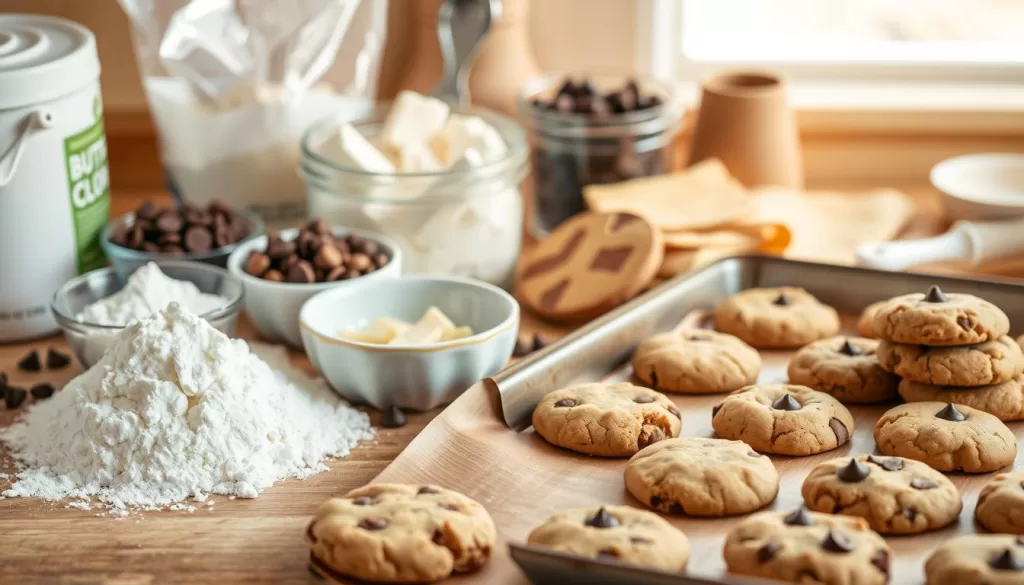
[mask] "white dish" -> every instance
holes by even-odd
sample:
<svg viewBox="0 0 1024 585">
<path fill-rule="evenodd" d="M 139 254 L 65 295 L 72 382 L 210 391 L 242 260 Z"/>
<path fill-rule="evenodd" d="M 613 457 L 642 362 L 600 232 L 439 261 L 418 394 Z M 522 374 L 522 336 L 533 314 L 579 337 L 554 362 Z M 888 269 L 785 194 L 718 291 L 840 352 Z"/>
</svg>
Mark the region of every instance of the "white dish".
<svg viewBox="0 0 1024 585">
<path fill-rule="evenodd" d="M 1004 153 L 986 153 L 960 156 L 945 160 L 933 167 L 930 174 L 931 183 L 941 194 L 946 215 L 953 219 L 978 220 L 1004 219 L 1024 216 L 1024 154 Z"/>
<path fill-rule="evenodd" d="M 374 281 L 364 286 L 333 289 L 316 295 L 303 306 L 300 318 L 304 348 L 311 361 L 337 392 L 350 401 L 369 404 L 379 409 L 392 406 L 423 411 L 451 401 L 476 382 L 501 370 L 511 356 L 518 331 L 520 312 L 518 303 L 511 295 L 496 286 L 472 279 L 457 277 L 406 276 L 396 279 Z M 377 317 L 389 317 L 414 322 L 430 306 L 436 306 L 458 326 L 470 326 L 475 333 L 469 337 L 424 345 L 382 345 L 358 342 L 340 337 L 340 332 L 363 329 Z"/>
<path fill-rule="evenodd" d="M 402 254 L 398 245 L 392 240 L 373 232 L 341 227 L 331 229 L 336 238 L 342 238 L 350 234 L 378 242 L 384 251 L 392 259 L 383 268 L 357 278 L 332 282 L 304 284 L 270 281 L 250 275 L 244 271 L 244 265 L 251 252 L 266 250 L 267 236 L 263 235 L 248 241 L 237 247 L 228 259 L 228 270 L 239 277 L 245 285 L 245 311 L 261 336 L 271 341 L 282 341 L 296 348 L 302 348 L 302 338 L 299 325 L 299 313 L 304 303 L 316 294 L 329 289 L 350 287 L 400 276 L 402 269 Z M 298 228 L 280 231 L 282 239 L 289 241 L 297 236 Z"/>
</svg>

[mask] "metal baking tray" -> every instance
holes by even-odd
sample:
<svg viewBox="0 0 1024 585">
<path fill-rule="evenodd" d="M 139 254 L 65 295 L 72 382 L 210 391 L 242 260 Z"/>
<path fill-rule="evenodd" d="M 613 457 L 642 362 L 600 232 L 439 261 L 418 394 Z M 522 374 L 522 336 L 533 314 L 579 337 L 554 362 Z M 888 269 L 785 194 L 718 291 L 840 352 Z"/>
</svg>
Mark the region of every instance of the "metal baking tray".
<svg viewBox="0 0 1024 585">
<path fill-rule="evenodd" d="M 724 259 L 693 274 L 680 276 L 663 284 L 571 334 L 542 351 L 518 362 L 493 378 L 500 401 L 501 416 L 509 427 L 518 433 L 528 430 L 533 407 L 551 389 L 579 382 L 627 376 L 625 365 L 636 346 L 651 334 L 672 329 L 688 316 L 705 313 L 728 296 L 753 287 L 800 286 L 839 311 L 849 332 L 853 318 L 872 302 L 903 294 L 926 291 L 933 284 L 948 292 L 972 293 L 1002 307 L 1013 323 L 1024 326 L 1024 285 L 1009 281 L 972 279 L 916 273 L 898 273 L 863 268 L 829 265 L 753 255 Z M 509 554 L 522 571 L 537 585 L 581 583 L 593 584 L 630 583 L 641 585 L 703 585 L 713 583 L 744 585 L 767 582 L 723 573 L 716 577 L 670 574 L 596 560 L 590 560 L 510 541 Z M 892 576 L 891 583 L 923 583 L 920 564 L 935 542 L 953 534 L 934 534 L 919 546 L 914 544 L 915 536 L 887 539 L 894 548 L 894 566 L 901 554 L 908 558 L 906 566 Z M 976 478 L 954 478 L 964 493 L 965 510 L 956 529 L 958 533 L 973 532 L 965 517 L 978 489 Z M 892 405 L 865 412 L 865 416 L 874 416 Z M 789 352 L 776 352 L 776 361 L 788 358 Z M 1011 426 L 1021 438 L 1022 426 Z M 917 574 L 906 580 L 909 572 Z"/>
</svg>

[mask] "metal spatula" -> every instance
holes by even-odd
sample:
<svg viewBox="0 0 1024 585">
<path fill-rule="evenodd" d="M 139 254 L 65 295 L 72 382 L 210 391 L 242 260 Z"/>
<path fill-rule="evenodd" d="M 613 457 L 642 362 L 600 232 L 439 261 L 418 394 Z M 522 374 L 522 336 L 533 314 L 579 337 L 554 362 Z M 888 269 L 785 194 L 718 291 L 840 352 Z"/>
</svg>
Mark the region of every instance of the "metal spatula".
<svg viewBox="0 0 1024 585">
<path fill-rule="evenodd" d="M 432 92 L 433 96 L 453 105 L 468 105 L 470 100 L 468 81 L 469 70 L 476 53 L 494 22 L 500 18 L 502 11 L 502 0 L 444 0 L 439 9 L 437 24 L 437 30 L 444 66 L 442 79 Z"/>
</svg>

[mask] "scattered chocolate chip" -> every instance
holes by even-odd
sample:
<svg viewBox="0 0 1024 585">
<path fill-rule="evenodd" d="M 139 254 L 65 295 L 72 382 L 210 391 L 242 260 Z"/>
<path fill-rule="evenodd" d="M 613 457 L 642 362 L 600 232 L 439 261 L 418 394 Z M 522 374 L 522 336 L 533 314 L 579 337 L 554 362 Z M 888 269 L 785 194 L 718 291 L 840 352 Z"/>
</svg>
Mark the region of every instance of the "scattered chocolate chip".
<svg viewBox="0 0 1024 585">
<path fill-rule="evenodd" d="M 11 410 L 19 408 L 23 404 L 27 397 L 27 393 L 24 388 L 9 386 L 6 389 L 4 399 L 6 408 Z"/>
<path fill-rule="evenodd" d="M 47 348 L 46 367 L 50 370 L 56 370 L 61 369 L 69 365 L 71 360 L 69 356 L 51 348 Z"/>
<path fill-rule="evenodd" d="M 666 406 L 666 410 L 672 415 L 677 418 L 681 418 L 680 412 L 678 410 L 674 405 L 671 404 Z"/>
<path fill-rule="evenodd" d="M 870 462 L 880 466 L 887 471 L 899 471 L 904 467 L 904 463 L 902 459 L 898 457 L 891 457 L 883 458 L 872 456 L 868 458 Z"/>
<path fill-rule="evenodd" d="M 790 411 L 801 410 L 802 406 L 791 394 L 787 393 L 781 397 L 772 402 L 771 407 L 777 410 Z"/>
<path fill-rule="evenodd" d="M 387 519 L 381 518 L 368 518 L 360 521 L 358 525 L 361 528 L 370 531 L 382 530 L 388 526 L 389 522 Z"/>
<path fill-rule="evenodd" d="M 656 397 L 649 395 L 642 395 L 634 398 L 634 402 L 641 404 L 652 403 L 656 401 Z"/>
<path fill-rule="evenodd" d="M 903 515 L 908 521 L 913 522 L 918 514 L 915 508 L 905 508 L 903 511 Z"/>
<path fill-rule="evenodd" d="M 28 372 L 38 372 L 42 370 L 42 367 L 39 355 L 36 350 L 32 350 L 32 351 L 19 360 L 17 364 L 18 369 Z"/>
<path fill-rule="evenodd" d="M 864 481 L 870 474 L 872 470 L 854 457 L 846 465 L 838 469 L 836 473 L 837 478 L 844 482 L 853 483 Z"/>
<path fill-rule="evenodd" d="M 859 356 L 863 354 L 861 348 L 850 343 L 849 339 L 845 339 L 843 344 L 839 350 L 839 352 L 845 355 L 850 356 Z"/>
<path fill-rule="evenodd" d="M 829 425 L 833 432 L 836 438 L 837 446 L 841 446 L 847 442 L 849 438 L 849 431 L 843 422 L 834 417 L 829 420 Z"/>
<path fill-rule="evenodd" d="M 757 458 L 762 457 L 762 455 L 761 454 L 754 451 L 748 451 L 747 456 Z"/>
<path fill-rule="evenodd" d="M 780 306 L 789 306 L 791 301 L 788 296 L 784 293 L 780 293 L 772 302 L 773 305 Z"/>
<path fill-rule="evenodd" d="M 722 408 L 723 404 L 719 404 L 715 405 L 712 409 L 712 417 L 714 418 L 720 410 Z"/>
<path fill-rule="evenodd" d="M 855 547 L 854 541 L 845 533 L 838 529 L 831 529 L 821 545 L 824 549 L 832 552 L 845 553 L 853 551 Z"/>
<path fill-rule="evenodd" d="M 930 479 L 918 478 L 913 478 L 910 482 L 910 486 L 915 489 L 921 490 L 925 490 L 937 488 L 938 484 Z"/>
<path fill-rule="evenodd" d="M 964 316 L 959 316 L 956 321 L 961 328 L 965 330 L 969 330 L 973 329 L 973 322 L 968 317 Z"/>
<path fill-rule="evenodd" d="M 393 405 L 383 410 L 381 417 L 381 425 L 386 428 L 397 428 L 405 426 L 407 423 L 407 418 L 404 412 L 398 407 Z"/>
<path fill-rule="evenodd" d="M 569 398 L 565 398 L 556 402 L 554 406 L 561 408 L 568 408 L 573 407 L 577 405 L 577 400 Z"/>
<path fill-rule="evenodd" d="M 948 403 L 944 408 L 935 414 L 936 417 L 945 420 L 953 422 L 961 422 L 966 419 L 965 415 L 960 411 L 956 407 L 953 403 Z"/>
<path fill-rule="evenodd" d="M 596 528 L 612 528 L 620 525 L 620 523 L 618 519 L 608 513 L 604 507 L 601 507 L 594 515 L 585 521 L 585 525 Z"/>
<path fill-rule="evenodd" d="M 524 357 L 533 351 L 533 345 L 531 341 L 521 336 L 517 338 L 513 351 L 513 357 Z"/>
<path fill-rule="evenodd" d="M 925 302 L 932 303 L 943 303 L 948 301 L 948 299 L 938 286 L 933 285 L 930 288 L 924 298 Z"/>
<path fill-rule="evenodd" d="M 809 526 L 814 524 L 814 519 L 805 508 L 801 506 L 786 516 L 783 521 L 787 525 Z"/>
<path fill-rule="evenodd" d="M 768 562 L 774 558 L 782 548 L 782 546 L 775 542 L 769 542 L 759 548 L 757 552 L 758 562 L 760 563 L 764 563 Z"/>
<path fill-rule="evenodd" d="M 55 390 L 54 386 L 49 383 L 41 383 L 31 387 L 30 392 L 33 398 L 38 399 L 46 399 L 50 397 L 54 394 Z"/>
<path fill-rule="evenodd" d="M 1024 571 L 1024 560 L 1011 548 L 1007 548 L 989 561 L 989 566 L 995 570 L 1006 571 Z"/>
<path fill-rule="evenodd" d="M 375 504 L 375 499 L 371 497 L 366 496 L 362 496 L 357 498 L 353 500 L 353 504 L 359 506 L 366 506 Z"/>
<path fill-rule="evenodd" d="M 871 563 L 883 573 L 883 574 L 888 575 L 890 570 L 890 552 L 886 549 L 878 549 L 871 559 Z"/>
</svg>

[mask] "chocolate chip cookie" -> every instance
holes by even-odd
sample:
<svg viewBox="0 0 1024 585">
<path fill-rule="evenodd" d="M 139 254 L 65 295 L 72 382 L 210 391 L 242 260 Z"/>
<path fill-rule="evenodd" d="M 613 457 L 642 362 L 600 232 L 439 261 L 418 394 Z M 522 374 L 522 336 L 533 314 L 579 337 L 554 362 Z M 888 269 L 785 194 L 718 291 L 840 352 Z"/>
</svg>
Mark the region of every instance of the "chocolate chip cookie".
<svg viewBox="0 0 1024 585">
<path fill-rule="evenodd" d="M 689 543 L 686 535 L 654 513 L 625 506 L 607 506 L 599 508 L 582 508 L 556 514 L 532 531 L 527 538 L 528 544 L 584 557 L 611 560 L 658 570 L 677 572 L 684 569 L 690 555 Z"/>
<path fill-rule="evenodd" d="M 982 525 L 993 532 L 1024 535 L 1024 473 L 1020 472 L 998 474 L 983 487 L 978 500 L 975 516 Z"/>
<path fill-rule="evenodd" d="M 798 350 L 789 363 L 788 370 L 789 379 L 792 383 L 804 385 L 829 394 L 843 403 L 874 403 L 892 401 L 897 395 L 898 378 L 880 368 L 875 354 L 878 342 L 870 339 L 854 337 L 835 337 L 812 343 Z"/>
<path fill-rule="evenodd" d="M 639 501 L 663 512 L 696 516 L 725 516 L 748 513 L 761 508 L 773 501 L 779 489 L 779 476 L 769 458 L 754 451 L 745 442 L 706 438 L 677 438 L 663 441 L 644 449 L 631 458 L 625 470 L 625 484 L 628 491 Z"/>
<path fill-rule="evenodd" d="M 856 329 L 858 334 L 865 338 L 873 339 L 877 337 L 873 327 L 873 320 L 879 308 L 888 302 L 887 299 L 882 301 L 878 301 L 867 306 L 862 312 L 857 322 Z"/>
<path fill-rule="evenodd" d="M 823 462 L 812 469 L 802 485 L 803 498 L 810 509 L 820 512 L 861 517 L 867 520 L 872 529 L 883 534 L 903 534 L 918 533 L 943 527 L 955 521 L 962 508 L 960 492 L 950 480 L 924 463 L 899 457 L 882 457 L 871 455 L 860 455 L 855 457 L 840 457 Z"/>
<path fill-rule="evenodd" d="M 454 573 L 470 572 L 480 568 L 489 558 L 496 536 L 495 526 L 487 511 L 477 502 L 457 492 L 432 485 L 374 484 L 350 491 L 345 497 L 331 499 L 322 504 L 307 529 L 305 539 L 311 550 L 310 561 L 312 570 L 334 582 L 349 582 L 350 578 L 382 583 L 425 582 L 443 579 Z"/>
<path fill-rule="evenodd" d="M 689 330 L 658 334 L 642 342 L 633 354 L 632 365 L 637 377 L 652 388 L 663 391 L 696 394 L 730 392 L 755 382 L 761 366 L 761 358 L 756 350 L 732 335 L 704 330 Z"/>
<path fill-rule="evenodd" d="M 589 383 L 572 386 L 550 393 L 539 402 L 533 413 L 532 422 L 536 432 L 551 444 L 582 453 L 610 457 L 627 457 L 655 442 L 679 435 L 681 425 L 680 414 L 671 400 L 656 391 L 626 383 L 609 384 L 603 383 Z"/>
<path fill-rule="evenodd" d="M 712 424 L 716 433 L 723 438 L 745 441 L 757 452 L 801 456 L 829 451 L 847 443 L 853 428 L 853 418 L 845 406 L 829 395 L 803 386 L 778 384 L 750 386 L 734 393 L 713 409 Z"/>
<path fill-rule="evenodd" d="M 927 293 L 917 293 L 895 297 L 879 308 L 872 323 L 874 331 L 880 338 L 899 343 L 935 346 L 964 345 L 976 344 L 999 338 L 1009 332 L 1009 320 L 1005 313 L 993 304 L 970 294 L 944 293 L 934 285 Z"/>
<path fill-rule="evenodd" d="M 967 535 L 947 540 L 934 551 L 925 564 L 926 585 L 1019 585 L 1024 582 L 1024 537 L 1004 535 Z"/>
<path fill-rule="evenodd" d="M 885 454 L 904 457 L 924 462 L 933 468 L 943 472 L 960 471 L 971 473 L 983 473 L 997 470 L 1011 463 L 1016 455 L 1017 445 L 1013 433 L 995 416 L 964 405 L 938 402 L 917 402 L 898 406 L 886 412 L 875 425 L 873 435 L 879 451 Z"/>
<path fill-rule="evenodd" d="M 968 406 L 991 414 L 1003 421 L 1013 421 L 1024 420 L 1024 376 L 1018 376 L 1012 379 L 994 385 L 974 387 L 939 386 L 904 380 L 899 384 L 899 394 L 908 402 L 936 401 Z"/>
<path fill-rule="evenodd" d="M 820 302 L 804 289 L 791 287 L 751 289 L 741 292 L 723 301 L 717 308 L 715 314 L 716 330 L 734 335 L 757 348 L 796 348 L 817 340 L 835 335 L 841 324 L 836 310 Z"/>
<path fill-rule="evenodd" d="M 882 368 L 907 380 L 936 385 L 970 387 L 998 384 L 1018 376 L 1024 371 L 1024 353 L 1016 341 L 1006 335 L 977 345 L 950 347 L 932 347 L 919 345 L 901 344 L 884 341 L 879 344 L 877 355 Z"/>
<path fill-rule="evenodd" d="M 817 513 L 801 508 L 791 512 L 759 512 L 736 524 L 727 536 L 724 547 L 724 556 L 729 572 L 790 582 L 829 585 L 883 585 L 888 582 L 892 552 L 883 538 L 869 528 L 868 523 L 860 518 Z"/>
</svg>

